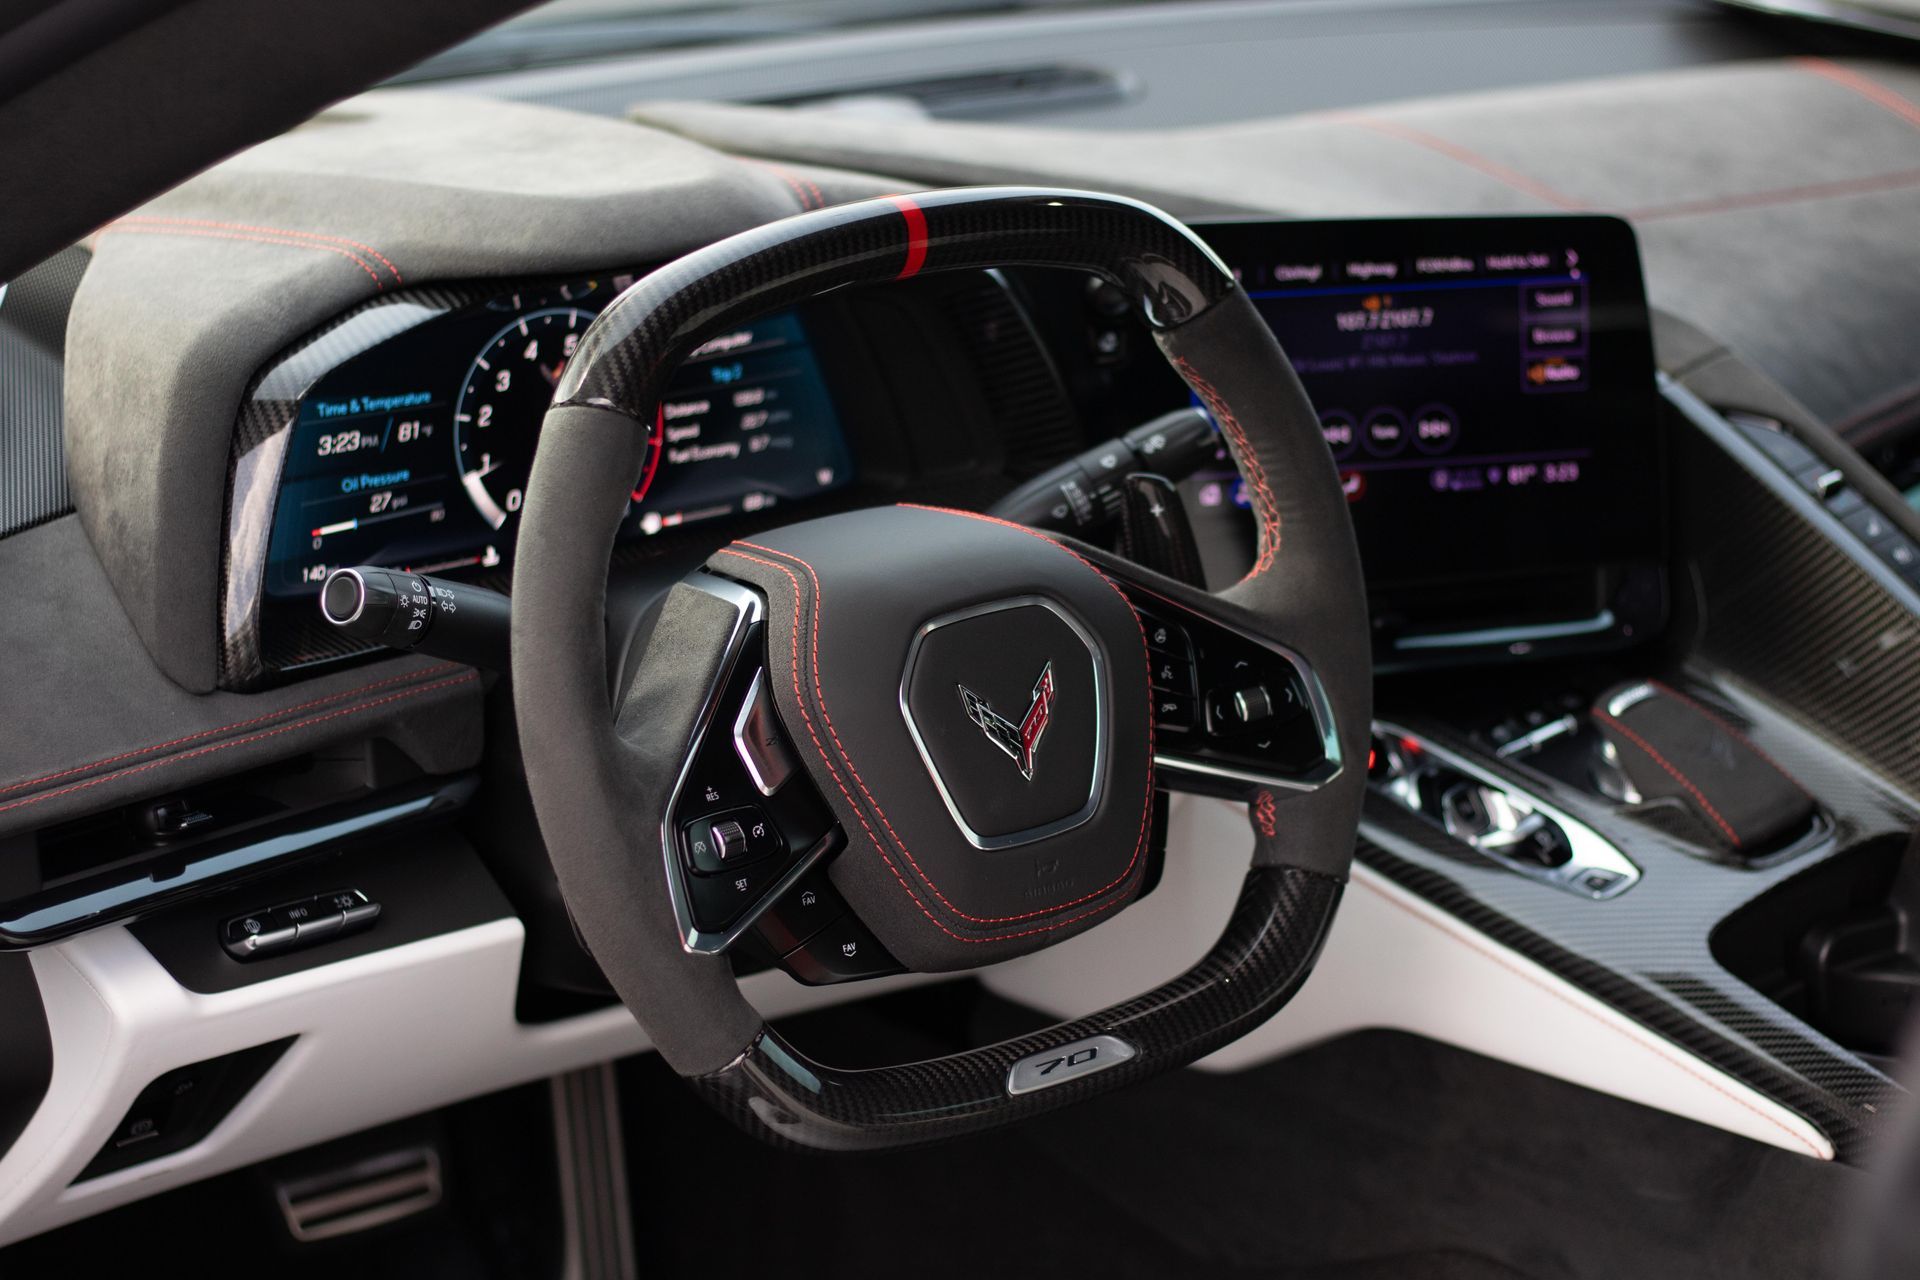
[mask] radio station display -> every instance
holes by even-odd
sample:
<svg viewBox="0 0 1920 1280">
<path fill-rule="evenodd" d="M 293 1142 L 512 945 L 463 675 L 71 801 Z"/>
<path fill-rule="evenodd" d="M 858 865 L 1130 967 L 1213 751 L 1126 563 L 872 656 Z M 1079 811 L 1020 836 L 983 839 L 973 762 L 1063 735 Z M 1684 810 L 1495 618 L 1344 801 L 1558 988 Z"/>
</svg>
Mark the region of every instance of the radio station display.
<svg viewBox="0 0 1920 1280">
<path fill-rule="evenodd" d="M 442 313 L 375 346 L 324 374 L 300 400 L 284 457 L 265 574 L 267 596 L 286 600 L 313 595 L 333 568 L 370 563 L 435 574 L 502 566 L 511 560 L 543 419 L 562 372 L 596 314 L 635 278 L 628 275 L 576 281 L 536 293 L 513 293 Z M 849 484 L 853 467 L 825 379 L 800 315 L 787 310 L 738 325 L 690 354 L 663 396 L 621 536 L 646 539 L 688 524 L 800 502 Z"/>
<path fill-rule="evenodd" d="M 1200 229 L 1236 273 L 1304 381 L 1352 511 L 1371 584 L 1435 581 L 1460 568 L 1531 571 L 1657 555 L 1662 535 L 1660 459 L 1652 352 L 1638 256 L 1629 228 L 1612 218 L 1578 216 L 1220 224 Z M 1246 504 L 1235 473 L 1224 471 L 1202 481 L 1202 505 Z"/>
</svg>

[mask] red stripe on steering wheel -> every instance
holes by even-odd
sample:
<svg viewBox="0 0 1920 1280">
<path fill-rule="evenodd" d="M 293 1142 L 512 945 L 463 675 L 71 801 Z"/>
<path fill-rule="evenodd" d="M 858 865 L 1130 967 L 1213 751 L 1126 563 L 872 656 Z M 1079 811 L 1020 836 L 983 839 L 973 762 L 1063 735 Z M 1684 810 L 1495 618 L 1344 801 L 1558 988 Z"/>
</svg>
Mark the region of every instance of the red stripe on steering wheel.
<svg viewBox="0 0 1920 1280">
<path fill-rule="evenodd" d="M 905 262 L 895 279 L 904 279 L 914 276 L 923 268 L 927 253 L 927 224 L 924 212 L 917 203 L 908 197 L 895 195 L 888 197 L 900 210 L 906 222 L 908 237 Z"/>
</svg>

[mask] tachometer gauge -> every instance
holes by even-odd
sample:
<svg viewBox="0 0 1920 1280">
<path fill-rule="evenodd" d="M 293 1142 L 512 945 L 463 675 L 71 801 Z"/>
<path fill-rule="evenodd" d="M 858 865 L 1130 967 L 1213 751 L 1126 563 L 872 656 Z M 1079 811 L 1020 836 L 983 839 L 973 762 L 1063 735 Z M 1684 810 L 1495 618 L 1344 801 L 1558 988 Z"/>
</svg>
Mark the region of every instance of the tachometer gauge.
<svg viewBox="0 0 1920 1280">
<path fill-rule="evenodd" d="M 453 433 L 463 489 L 479 514 L 492 528 L 501 529 L 514 519 L 521 508 L 541 423 L 563 370 L 593 318 L 593 313 L 573 307 L 555 307 L 528 312 L 498 332 L 475 358 L 456 406 Z"/>
</svg>

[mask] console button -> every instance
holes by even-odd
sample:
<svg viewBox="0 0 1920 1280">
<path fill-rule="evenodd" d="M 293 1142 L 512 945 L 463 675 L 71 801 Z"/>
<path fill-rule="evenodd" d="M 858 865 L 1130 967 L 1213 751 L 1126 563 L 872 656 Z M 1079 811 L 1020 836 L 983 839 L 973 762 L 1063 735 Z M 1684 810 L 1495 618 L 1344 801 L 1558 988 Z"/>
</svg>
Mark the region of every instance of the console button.
<svg viewBox="0 0 1920 1280">
<path fill-rule="evenodd" d="M 814 937 L 821 929 L 837 920 L 846 913 L 846 905 L 831 884 L 823 866 L 811 871 L 781 898 L 754 926 L 774 954 L 784 955 Z"/>
<path fill-rule="evenodd" d="M 809 985 L 822 985 L 901 972 L 902 967 L 855 916 L 848 914 L 824 927 L 809 940 L 786 955 L 783 960 L 784 967 L 798 980 Z"/>
</svg>

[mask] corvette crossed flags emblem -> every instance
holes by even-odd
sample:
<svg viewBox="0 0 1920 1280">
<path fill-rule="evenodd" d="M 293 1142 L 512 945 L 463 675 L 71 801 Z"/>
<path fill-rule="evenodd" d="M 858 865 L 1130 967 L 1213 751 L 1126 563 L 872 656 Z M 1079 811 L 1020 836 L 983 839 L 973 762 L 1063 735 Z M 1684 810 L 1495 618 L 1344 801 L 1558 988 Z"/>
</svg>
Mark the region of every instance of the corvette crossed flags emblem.
<svg viewBox="0 0 1920 1280">
<path fill-rule="evenodd" d="M 1029 781 L 1033 779 L 1035 754 L 1041 738 L 1050 722 L 1055 695 L 1052 667 L 1048 661 L 1033 688 L 1030 704 L 1017 724 L 996 712 L 985 699 L 963 686 L 957 686 L 966 713 L 991 741 L 1015 761 L 1023 776 Z"/>
</svg>

